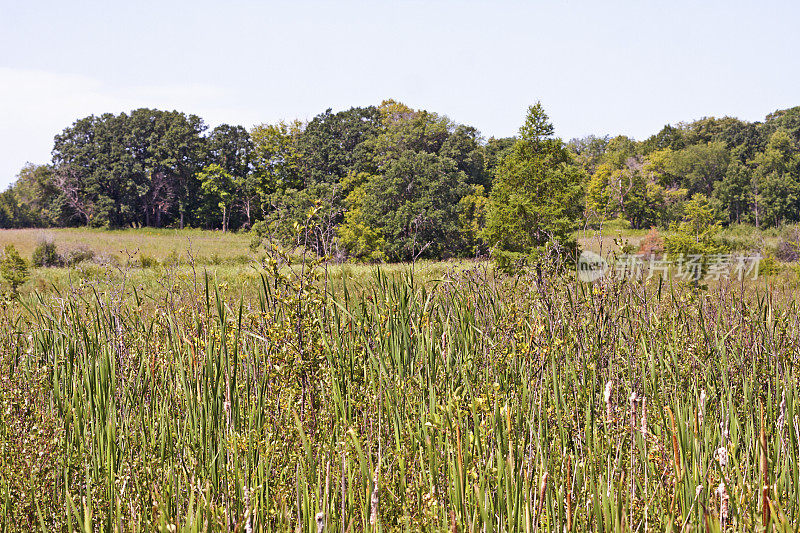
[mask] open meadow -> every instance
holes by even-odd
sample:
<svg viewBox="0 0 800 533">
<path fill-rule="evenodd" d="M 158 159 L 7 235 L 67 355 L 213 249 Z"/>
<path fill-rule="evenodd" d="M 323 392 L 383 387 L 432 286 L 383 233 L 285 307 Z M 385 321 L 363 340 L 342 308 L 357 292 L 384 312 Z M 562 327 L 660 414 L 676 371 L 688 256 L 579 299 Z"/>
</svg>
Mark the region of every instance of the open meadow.
<svg viewBox="0 0 800 533">
<path fill-rule="evenodd" d="M 723 531 L 790 530 L 800 517 L 800 429 L 795 409 L 800 329 L 794 272 L 745 282 L 723 281 L 704 288 L 668 278 L 647 280 L 606 277 L 592 284 L 577 283 L 574 270 L 543 270 L 509 276 L 495 272 L 490 263 L 463 261 L 378 266 L 301 264 L 282 268 L 274 256 L 204 262 L 200 257 L 236 258 L 251 254 L 246 236 L 187 232 L 196 248 L 195 263 L 167 261 L 185 236 L 65 230 L 49 232 L 62 250 L 81 244 L 119 259 L 35 271 L 18 300 L 5 300 L 0 309 L 0 522 L 7 531 L 565 531 Z M 156 260 L 150 263 L 127 262 L 124 250 L 135 245 Z M 2 231 L 0 239 L 17 242 L 25 255 L 28 235 Z"/>
</svg>

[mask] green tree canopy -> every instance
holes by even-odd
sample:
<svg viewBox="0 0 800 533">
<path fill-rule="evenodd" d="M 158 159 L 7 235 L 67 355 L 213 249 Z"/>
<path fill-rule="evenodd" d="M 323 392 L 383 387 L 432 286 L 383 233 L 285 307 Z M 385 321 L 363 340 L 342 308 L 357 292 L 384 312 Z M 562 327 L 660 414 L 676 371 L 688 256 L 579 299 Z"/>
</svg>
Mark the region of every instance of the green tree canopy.
<svg viewBox="0 0 800 533">
<path fill-rule="evenodd" d="M 546 244 L 556 245 L 571 255 L 576 251 L 576 244 L 572 234 L 580 211 L 582 196 L 581 184 L 584 178 L 583 171 L 572 164 L 571 156 L 561 140 L 553 137 L 553 128 L 540 102 L 529 108 L 525 123 L 520 130 L 520 137 L 503 161 L 498 169 L 490 195 L 484 238 L 495 249 L 495 255 L 505 261 L 538 255 Z"/>
</svg>

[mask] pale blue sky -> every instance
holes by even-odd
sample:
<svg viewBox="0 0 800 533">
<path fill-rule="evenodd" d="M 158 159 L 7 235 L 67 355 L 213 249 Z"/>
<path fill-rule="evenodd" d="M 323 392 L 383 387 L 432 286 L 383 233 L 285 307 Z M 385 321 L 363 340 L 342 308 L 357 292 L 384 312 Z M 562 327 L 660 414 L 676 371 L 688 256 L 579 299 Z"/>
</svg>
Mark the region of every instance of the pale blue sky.
<svg viewBox="0 0 800 533">
<path fill-rule="evenodd" d="M 8 185 L 25 161 L 48 162 L 53 136 L 79 117 L 146 106 L 200 114 L 211 127 L 224 122 L 246 125 L 296 118 L 308 119 L 330 107 L 337 110 L 393 98 L 477 127 L 485 137 L 515 135 L 528 105 L 541 99 L 559 135 L 565 139 L 588 134 L 626 134 L 640 139 L 658 131 L 665 124 L 727 114 L 753 121 L 776 109 L 800 105 L 800 2 L 675 1 L 659 2 L 496 1 L 492 2 L 248 2 L 244 1 L 140 2 L 0 1 L 0 188 Z"/>
</svg>

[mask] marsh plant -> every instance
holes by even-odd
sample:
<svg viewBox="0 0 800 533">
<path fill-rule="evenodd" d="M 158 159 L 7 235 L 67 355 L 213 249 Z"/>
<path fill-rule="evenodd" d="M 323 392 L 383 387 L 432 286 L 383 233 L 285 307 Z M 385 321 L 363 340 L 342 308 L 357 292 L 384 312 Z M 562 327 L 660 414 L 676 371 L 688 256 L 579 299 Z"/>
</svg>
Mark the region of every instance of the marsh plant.
<svg viewBox="0 0 800 533">
<path fill-rule="evenodd" d="M 182 281 L 167 273 L 162 294 L 144 294 L 133 284 L 123 284 L 28 298 L 2 307 L 0 405 L 0 521 L 8 531 L 608 531 L 726 531 L 789 530 L 800 520 L 800 431 L 793 403 L 797 396 L 798 308 L 793 293 L 764 285 L 723 282 L 705 291 L 680 283 L 605 278 L 593 284 L 577 283 L 573 274 L 543 271 L 506 277 L 480 266 L 422 283 L 413 272 L 391 277 L 376 269 L 372 276 L 331 284 L 321 263 L 290 267 L 273 258 L 264 262 L 259 289 L 233 297 L 208 274 Z"/>
</svg>

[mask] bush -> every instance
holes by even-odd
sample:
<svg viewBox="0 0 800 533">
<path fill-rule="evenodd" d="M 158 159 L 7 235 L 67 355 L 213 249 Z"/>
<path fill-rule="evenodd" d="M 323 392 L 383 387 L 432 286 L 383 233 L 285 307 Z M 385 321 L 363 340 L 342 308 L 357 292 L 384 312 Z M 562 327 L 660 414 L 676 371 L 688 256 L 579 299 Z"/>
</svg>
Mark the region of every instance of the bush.
<svg viewBox="0 0 800 533">
<path fill-rule="evenodd" d="M 95 254 L 92 250 L 85 246 L 81 246 L 69 250 L 65 253 L 64 260 L 68 266 L 73 266 L 85 261 L 90 261 L 94 258 Z"/>
<path fill-rule="evenodd" d="M 32 254 L 32 260 L 33 266 L 38 268 L 47 267 L 58 267 L 64 265 L 64 259 L 58 253 L 56 244 L 54 242 L 46 240 L 41 240 L 37 245 Z"/>
<path fill-rule="evenodd" d="M 173 267 L 181 264 L 181 258 L 176 250 L 172 250 L 162 261 L 163 266 Z"/>
<path fill-rule="evenodd" d="M 155 258 L 151 256 L 146 254 L 142 254 L 138 262 L 141 268 L 157 268 L 160 266 L 159 261 Z"/>
<path fill-rule="evenodd" d="M 650 232 L 640 241 L 639 250 L 639 254 L 649 257 L 651 256 L 660 257 L 664 252 L 664 242 L 658 231 L 653 227 Z"/>
<path fill-rule="evenodd" d="M 786 262 L 796 262 L 800 257 L 800 227 L 796 226 L 793 226 L 786 229 L 783 233 L 778 243 L 775 255 L 778 260 Z"/>
<path fill-rule="evenodd" d="M 9 284 L 12 297 L 17 297 L 19 288 L 28 280 L 29 274 L 28 266 L 24 259 L 20 256 L 14 245 L 7 245 L 0 261 L 0 273 L 5 281 Z"/>
</svg>

